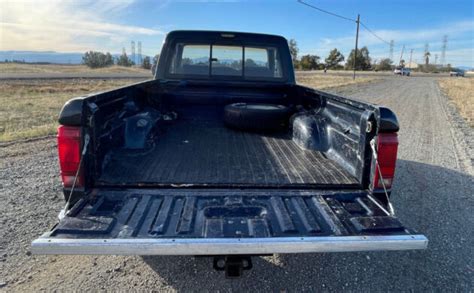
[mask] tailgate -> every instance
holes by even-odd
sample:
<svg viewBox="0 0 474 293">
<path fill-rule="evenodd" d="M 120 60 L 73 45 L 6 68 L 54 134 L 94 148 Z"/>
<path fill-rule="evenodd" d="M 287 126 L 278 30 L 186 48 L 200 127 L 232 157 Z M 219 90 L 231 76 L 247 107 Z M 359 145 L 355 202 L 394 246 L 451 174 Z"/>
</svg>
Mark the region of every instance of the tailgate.
<svg viewBox="0 0 474 293">
<path fill-rule="evenodd" d="M 380 204 L 365 192 L 356 191 L 338 192 L 320 192 L 285 190 L 190 190 L 184 189 L 162 190 L 137 190 L 95 190 L 90 197 L 79 201 L 55 227 L 32 243 L 32 252 L 39 254 L 89 254 L 138 255 L 220 255 L 355 251 L 423 249 L 427 247 L 428 240 L 423 236 L 403 226 L 396 217 L 389 216 Z"/>
</svg>

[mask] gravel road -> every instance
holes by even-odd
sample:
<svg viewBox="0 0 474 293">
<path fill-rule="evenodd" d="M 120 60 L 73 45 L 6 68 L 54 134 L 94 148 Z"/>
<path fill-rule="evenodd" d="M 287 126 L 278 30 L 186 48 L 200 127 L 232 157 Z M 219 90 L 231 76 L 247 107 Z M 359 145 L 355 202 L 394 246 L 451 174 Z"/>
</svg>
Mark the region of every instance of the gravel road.
<svg viewBox="0 0 474 293">
<path fill-rule="evenodd" d="M 213 271 L 209 259 L 185 257 L 59 256 L 36 256 L 29 253 L 29 242 L 55 223 L 57 214 L 62 205 L 54 139 L 47 139 L 26 143 L 18 143 L 0 147 L 0 269 L 0 291 L 79 290 L 165 290 L 275 291 L 287 290 L 328 291 L 472 291 L 474 287 L 473 198 L 474 184 L 472 169 L 473 130 L 465 126 L 440 92 L 433 78 L 424 77 L 402 78 L 389 77 L 375 83 L 342 88 L 335 91 L 341 94 L 389 106 L 397 113 L 401 124 L 399 157 L 393 198 L 398 217 L 409 226 L 425 234 L 431 240 L 427 251 L 283 255 L 254 259 L 254 269 L 239 280 L 226 280 L 222 273 Z"/>
</svg>

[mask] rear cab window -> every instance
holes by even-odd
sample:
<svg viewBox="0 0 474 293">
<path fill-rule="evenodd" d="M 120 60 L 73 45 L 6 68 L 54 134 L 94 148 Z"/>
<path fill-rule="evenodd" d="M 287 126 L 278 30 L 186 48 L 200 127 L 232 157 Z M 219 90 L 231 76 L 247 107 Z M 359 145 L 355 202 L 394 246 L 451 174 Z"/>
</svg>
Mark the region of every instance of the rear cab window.
<svg viewBox="0 0 474 293">
<path fill-rule="evenodd" d="M 259 80 L 279 80 L 283 78 L 282 66 L 279 51 L 277 47 L 257 46 L 231 45 L 221 44 L 202 44 L 182 43 L 180 42 L 175 44 L 170 64 L 167 72 L 169 76 L 203 78 L 207 79 L 212 78 L 221 78 Z"/>
</svg>

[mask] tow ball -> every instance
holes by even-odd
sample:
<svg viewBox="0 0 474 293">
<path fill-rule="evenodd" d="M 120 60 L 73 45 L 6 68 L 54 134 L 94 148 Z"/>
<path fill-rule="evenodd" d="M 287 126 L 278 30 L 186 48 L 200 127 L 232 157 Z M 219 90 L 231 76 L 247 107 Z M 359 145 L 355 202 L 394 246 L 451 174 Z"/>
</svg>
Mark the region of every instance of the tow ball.
<svg viewBox="0 0 474 293">
<path fill-rule="evenodd" d="M 244 270 L 249 270 L 253 268 L 251 257 L 249 256 L 242 256 L 239 255 L 235 256 L 217 256 L 213 258 L 213 266 L 215 270 L 220 271 L 225 271 L 226 278 L 238 278 L 242 276 Z"/>
</svg>

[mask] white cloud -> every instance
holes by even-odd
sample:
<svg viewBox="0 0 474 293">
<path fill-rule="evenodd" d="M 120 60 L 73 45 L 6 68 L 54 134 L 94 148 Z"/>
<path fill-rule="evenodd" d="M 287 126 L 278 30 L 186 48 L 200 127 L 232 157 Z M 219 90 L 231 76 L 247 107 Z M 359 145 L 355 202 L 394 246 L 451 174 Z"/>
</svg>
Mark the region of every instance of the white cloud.
<svg viewBox="0 0 474 293">
<path fill-rule="evenodd" d="M 116 52 L 131 39 L 138 36 L 147 36 L 160 35 L 164 33 L 157 29 L 120 24 L 112 20 L 118 17 L 123 11 L 132 4 L 134 0 L 95 0 L 69 1 L 65 0 L 43 1 L 20 1 L 0 0 L 0 50 L 51 50 L 65 52 L 74 52 L 88 50 L 104 50 Z"/>
</svg>

